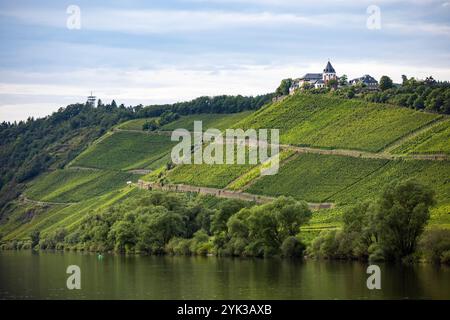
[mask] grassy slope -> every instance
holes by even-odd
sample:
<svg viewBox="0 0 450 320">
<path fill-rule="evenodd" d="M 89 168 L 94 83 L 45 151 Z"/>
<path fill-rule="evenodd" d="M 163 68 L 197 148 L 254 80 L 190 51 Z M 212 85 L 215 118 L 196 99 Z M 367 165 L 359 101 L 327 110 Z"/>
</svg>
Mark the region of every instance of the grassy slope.
<svg viewBox="0 0 450 320">
<path fill-rule="evenodd" d="M 219 188 L 223 188 L 235 179 L 247 172 L 254 166 L 250 165 L 228 165 L 224 164 L 218 165 L 210 165 L 206 164 L 196 165 L 192 164 L 190 165 L 181 165 L 176 167 L 168 173 L 168 179 L 170 183 L 177 183 L 199 186 L 203 186 Z"/>
<path fill-rule="evenodd" d="M 295 159 L 282 166 L 277 175 L 262 177 L 246 190 L 251 193 L 270 195 L 274 196 L 287 195 L 313 202 L 321 202 L 334 200 L 333 195 L 334 194 L 374 172 L 386 164 L 387 160 L 379 160 L 365 159 L 337 156 L 327 156 L 315 154 L 301 154 Z"/>
<path fill-rule="evenodd" d="M 202 121 L 203 129 L 206 130 L 209 128 L 214 128 L 222 130 L 232 127 L 236 122 L 249 115 L 253 112 L 251 111 L 247 111 L 243 112 L 230 114 L 197 114 L 182 116 L 177 120 L 161 127 L 161 130 L 166 131 L 171 131 L 179 128 L 183 128 L 193 132 L 193 125 L 194 121 Z M 147 118 L 130 120 L 121 124 L 116 127 L 120 129 L 133 130 L 142 130 L 142 126 L 148 121 L 158 119 L 157 117 L 150 117 L 152 118 Z"/>
<path fill-rule="evenodd" d="M 178 184 L 178 183 L 198 186 L 202 186 L 219 188 L 223 188 L 236 179 L 247 173 L 257 166 L 256 164 L 249 164 L 249 149 L 245 148 L 245 164 L 194 164 L 178 165 L 172 170 L 168 171 L 167 176 L 170 183 Z M 234 150 L 234 159 L 233 163 L 237 163 L 237 147 Z M 223 155 L 225 161 L 226 159 L 226 148 L 223 144 Z"/>
<path fill-rule="evenodd" d="M 180 128 L 186 129 L 193 132 L 194 125 L 194 121 L 202 121 L 202 126 L 204 131 L 209 128 L 213 128 L 217 129 L 222 130 L 233 127 L 234 124 L 240 120 L 252 114 L 252 111 L 247 111 L 238 113 L 230 114 L 198 114 L 183 116 L 179 119 L 166 125 L 161 128 L 161 130 L 170 131 Z"/>
<path fill-rule="evenodd" d="M 59 170 L 45 174 L 34 180 L 24 194 L 29 198 L 35 200 L 51 202 L 77 202 L 107 193 L 113 190 L 124 187 L 129 180 L 136 181 L 138 177 L 130 173 L 118 171 L 100 171 L 72 169 L 67 169 L 63 170 Z"/>
<path fill-rule="evenodd" d="M 447 119 L 439 123 L 428 130 L 405 142 L 397 148 L 392 151 L 395 153 L 402 154 L 415 153 L 428 154 L 439 153 L 450 154 L 450 119 Z"/>
<path fill-rule="evenodd" d="M 116 132 L 99 141 L 89 148 L 74 160 L 71 164 L 73 166 L 90 167 L 104 169 L 120 169 L 124 170 L 138 168 L 147 168 L 154 169 L 160 166 L 160 160 L 156 166 L 152 163 L 165 157 L 168 158 L 171 149 L 175 144 L 175 142 L 171 142 L 168 136 L 149 135 L 136 132 Z"/>
<path fill-rule="evenodd" d="M 173 144 L 168 137 L 129 132 L 116 132 L 107 134 L 82 153 L 71 165 L 100 168 L 104 170 L 96 171 L 68 169 L 52 172 L 33 181 L 25 194 L 32 199 L 59 202 L 80 202 L 76 204 L 45 207 L 15 202 L 8 220 L 1 222 L 0 232 L 6 240 L 27 238 L 32 230 L 38 229 L 46 233 L 61 227 L 70 228 L 79 223 L 86 214 L 100 208 L 105 208 L 114 203 L 141 191 L 131 188 L 121 188 L 125 182 L 133 177 L 125 172 L 116 171 L 134 168 L 157 168 L 165 164 Z M 192 128 L 192 120 L 204 120 L 203 128 L 214 127 L 220 129 L 229 127 L 280 128 L 283 142 L 297 144 L 310 144 L 314 146 L 348 148 L 376 151 L 407 133 L 433 120 L 437 116 L 403 109 L 319 96 L 295 96 L 251 114 L 247 113 L 228 115 L 197 115 L 185 117 L 163 128 L 167 130 L 179 127 Z M 246 191 L 271 195 L 285 194 L 312 201 L 332 200 L 344 204 L 375 197 L 385 184 L 396 178 L 403 179 L 412 177 L 430 185 L 437 191 L 438 206 L 434 209 L 431 223 L 450 227 L 450 167 L 448 162 L 416 161 L 395 161 L 375 160 L 307 154 L 287 162 L 276 176 L 268 176 L 258 179 Z M 171 182 L 216 187 L 224 187 L 242 175 L 248 173 L 235 183 L 238 189 L 260 175 L 251 173 L 251 165 L 186 166 L 177 167 L 169 172 L 168 177 Z M 427 132 L 427 138 L 418 136 L 404 144 L 401 152 L 431 152 L 448 147 L 448 125 L 441 130 L 440 125 Z M 305 227 L 306 236 L 316 234 L 319 230 L 338 227 L 343 207 L 314 213 L 310 226 Z M 139 127 L 138 123 L 128 122 L 123 128 L 134 129 Z M 236 124 L 244 115 L 248 116 Z"/>
<path fill-rule="evenodd" d="M 117 128 L 127 130 L 142 130 L 143 125 L 147 122 L 151 120 L 155 120 L 159 118 L 157 117 L 149 117 L 151 118 L 147 118 L 135 119 L 124 122 L 117 126 Z"/>
<path fill-rule="evenodd" d="M 88 214 L 102 208 L 105 208 L 143 191 L 135 188 L 127 188 L 115 190 L 98 197 L 94 197 L 72 205 L 60 205 L 50 206 L 44 209 L 39 208 L 39 206 L 27 204 L 26 205 L 16 203 L 17 208 L 7 223 L 3 224 L 0 230 L 4 233 L 4 240 L 21 239 L 27 239 L 33 230 L 40 230 L 43 235 L 59 228 L 64 228 L 70 231 Z M 23 216 L 29 214 L 30 210 L 33 210 L 34 214 L 23 223 L 16 222 L 23 220 Z"/>
<path fill-rule="evenodd" d="M 297 94 L 260 110 L 237 123 L 234 127 L 241 128 L 280 128 L 280 138 L 282 143 L 317 147 L 330 148 L 354 149 L 377 152 L 387 145 L 414 130 L 434 120 L 438 115 L 423 113 L 404 108 L 387 105 L 368 103 L 363 101 L 343 99 L 321 95 Z"/>
</svg>

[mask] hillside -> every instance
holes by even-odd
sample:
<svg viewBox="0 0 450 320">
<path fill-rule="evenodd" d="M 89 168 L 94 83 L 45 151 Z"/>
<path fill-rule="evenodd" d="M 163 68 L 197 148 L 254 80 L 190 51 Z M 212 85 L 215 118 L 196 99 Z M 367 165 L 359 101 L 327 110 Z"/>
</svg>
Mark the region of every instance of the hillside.
<svg viewBox="0 0 450 320">
<path fill-rule="evenodd" d="M 251 111 L 238 112 L 240 113 L 224 114 L 211 113 L 188 115 L 184 115 L 174 121 L 164 125 L 159 129 L 162 131 L 172 131 L 179 128 L 186 129 L 193 132 L 194 121 L 202 121 L 203 129 L 214 128 L 221 130 L 232 127 L 235 123 L 244 118 L 252 113 Z M 116 128 L 126 130 L 135 130 L 139 131 L 143 130 L 143 126 L 145 123 L 159 118 L 152 117 L 150 118 L 136 119 L 125 122 L 120 125 Z"/>
<path fill-rule="evenodd" d="M 69 166 L 119 170 L 144 169 L 148 168 L 155 169 L 160 165 L 165 164 L 169 159 L 170 151 L 175 144 L 171 141 L 169 136 L 161 135 L 152 135 L 136 132 L 110 132 L 109 133 L 87 149 L 71 162 Z M 153 165 L 157 160 L 161 161 L 159 165 Z"/>
<path fill-rule="evenodd" d="M 406 141 L 393 150 L 393 153 L 420 154 L 450 154 L 450 120 L 447 116 L 445 119 L 437 124 Z"/>
<path fill-rule="evenodd" d="M 440 161 L 430 160 L 418 160 L 408 155 L 421 156 L 436 153 L 448 153 L 450 123 L 445 116 L 406 109 L 388 105 L 331 97 L 326 95 L 296 94 L 281 101 L 270 104 L 257 111 L 226 115 L 218 114 L 203 114 L 182 116 L 177 120 L 162 127 L 160 131 L 149 133 L 142 130 L 142 126 L 148 119 L 135 119 L 123 122 L 86 147 L 84 151 L 63 168 L 46 173 L 29 182 L 22 198 L 11 204 L 0 222 L 0 231 L 5 241 L 16 239 L 26 239 L 32 230 L 40 230 L 45 234 L 62 227 L 70 231 L 86 217 L 126 199 L 144 195 L 148 193 L 133 186 L 127 186 L 126 182 L 140 179 L 175 184 L 221 188 L 258 195 L 271 196 L 285 195 L 310 202 L 332 202 L 338 206 L 334 209 L 323 209 L 315 212 L 309 226 L 302 228 L 308 231 L 308 237 L 313 237 L 322 229 L 338 228 L 341 224 L 341 216 L 343 209 L 360 201 L 374 199 L 385 186 L 394 179 L 402 180 L 413 178 L 435 189 L 437 202 L 433 209 L 431 224 L 450 228 L 450 161 L 446 158 Z M 193 120 L 204 120 L 203 130 L 212 127 L 222 129 L 232 126 L 236 128 L 280 128 L 282 144 L 297 146 L 310 146 L 308 150 L 285 146 L 281 153 L 281 166 L 277 175 L 260 177 L 258 165 L 189 165 L 167 166 L 173 145 L 167 132 L 174 128 L 184 127 L 192 131 Z M 340 148 L 340 155 L 327 154 L 329 149 Z M 363 157 L 357 150 L 366 151 Z"/>
<path fill-rule="evenodd" d="M 325 95 L 311 94 L 296 94 L 261 109 L 237 123 L 234 127 L 239 128 L 279 128 L 281 143 L 302 146 L 308 146 L 321 148 L 348 149 L 378 152 L 401 137 L 418 129 L 443 116 L 382 104 L 377 104 L 356 100 L 342 99 Z"/>
</svg>

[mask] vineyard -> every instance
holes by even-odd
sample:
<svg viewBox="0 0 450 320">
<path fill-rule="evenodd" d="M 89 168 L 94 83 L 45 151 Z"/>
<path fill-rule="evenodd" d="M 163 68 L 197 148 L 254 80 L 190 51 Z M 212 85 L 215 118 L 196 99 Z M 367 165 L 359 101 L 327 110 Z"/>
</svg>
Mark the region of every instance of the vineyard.
<svg viewBox="0 0 450 320">
<path fill-rule="evenodd" d="M 116 132 L 90 147 L 70 164 L 73 166 L 99 168 L 102 169 L 120 169 L 124 170 L 135 169 L 155 169 L 164 164 L 169 160 L 170 152 L 172 148 L 176 143 L 171 141 L 169 136 L 143 134 L 138 132 Z"/>
<path fill-rule="evenodd" d="M 394 153 L 401 154 L 405 153 L 406 154 L 416 153 L 423 154 L 450 154 L 450 119 L 447 119 L 437 124 L 430 129 L 424 132 L 405 142 L 397 148 L 393 150 Z"/>
<path fill-rule="evenodd" d="M 407 134 L 429 123 L 439 117 L 438 115 L 420 112 L 388 105 L 369 103 L 357 100 L 340 99 L 323 95 L 297 94 L 273 104 L 254 113 L 236 124 L 235 128 L 279 128 L 281 143 L 324 148 L 343 149 L 351 149 L 376 152 L 381 150 L 388 145 Z"/>
<path fill-rule="evenodd" d="M 244 191 L 251 193 L 274 196 L 284 195 L 306 200 L 312 202 L 323 202 L 331 200 L 335 200 L 333 195 L 371 174 L 379 169 L 386 164 L 386 160 L 363 159 L 338 156 L 327 156 L 315 154 L 301 154 L 295 159 L 286 163 L 279 171 L 276 175 L 262 177 Z"/>
<path fill-rule="evenodd" d="M 71 230 L 85 218 L 90 213 L 102 208 L 106 208 L 127 198 L 135 196 L 143 191 L 132 188 L 122 188 L 110 192 L 103 195 L 84 200 L 78 203 L 67 205 L 55 205 L 44 207 L 37 206 L 32 204 L 16 204 L 10 219 L 7 223 L 2 225 L 2 231 L 5 235 L 4 239 L 27 239 L 33 230 L 40 230 L 42 235 L 64 227 L 67 230 Z"/>
<path fill-rule="evenodd" d="M 241 119 L 244 118 L 252 113 L 251 111 L 247 111 L 238 113 L 230 114 L 198 114 L 183 116 L 179 119 L 173 122 L 167 124 L 160 128 L 164 131 L 170 131 L 181 128 L 185 129 L 189 131 L 193 131 L 194 127 L 194 121 L 202 121 L 203 130 L 205 131 L 209 128 L 213 128 L 223 130 L 230 128 L 237 122 Z"/>
<path fill-rule="evenodd" d="M 81 222 L 83 218 L 99 209 L 106 208 L 124 199 L 149 192 L 126 186 L 127 180 L 136 181 L 138 176 L 127 171 L 133 169 L 152 169 L 151 173 L 140 179 L 178 184 L 236 190 L 259 195 L 276 196 L 285 195 L 311 202 L 334 202 L 338 206 L 333 209 L 323 209 L 314 213 L 309 225 L 302 227 L 304 240 L 308 242 L 321 231 L 340 228 L 342 211 L 357 202 L 375 198 L 386 185 L 395 180 L 415 179 L 435 189 L 437 203 L 433 208 L 430 224 L 450 228 L 450 161 L 406 160 L 373 159 L 355 156 L 297 153 L 292 150 L 281 150 L 281 164 L 278 174 L 271 176 L 260 176 L 261 165 L 210 165 L 206 164 L 167 166 L 172 148 L 177 142 L 172 142 L 167 132 L 158 134 L 117 130 L 106 134 L 88 147 L 64 169 L 48 172 L 29 182 L 21 200 L 16 200 L 8 209 L 8 220 L 2 223 L 0 230 L 5 240 L 28 238 L 32 230 L 40 230 L 42 234 L 64 227 L 69 230 Z M 212 128 L 280 128 L 281 143 L 329 149 L 336 148 L 377 152 L 382 155 L 392 152 L 396 154 L 450 154 L 450 120 L 438 115 L 380 104 L 373 104 L 355 100 L 347 100 L 321 95 L 303 95 L 291 96 L 257 111 L 234 114 L 203 114 L 184 116 L 162 127 L 163 131 L 181 128 L 192 130 L 194 120 L 203 120 L 203 129 Z M 118 129 L 142 131 L 142 125 L 150 119 L 136 119 L 122 123 Z M 26 200 L 51 202 L 47 204 L 32 203 Z M 208 198 L 211 203 L 220 200 Z"/>
<path fill-rule="evenodd" d="M 412 161 L 399 160 L 388 162 L 385 166 L 373 174 L 355 184 L 350 186 L 346 189 L 334 195 L 332 199 L 344 203 L 351 203 L 376 196 L 385 185 L 395 180 L 401 180 L 414 179 L 433 188 L 436 193 L 436 198 L 438 206 L 450 204 L 450 167 L 448 162 L 440 161 Z"/>
<path fill-rule="evenodd" d="M 104 171 L 72 169 L 67 169 L 63 170 L 57 170 L 46 174 L 33 181 L 30 185 L 25 194 L 29 199 L 51 202 L 76 202 L 101 195 L 126 186 L 126 181 L 137 181 L 137 176 L 126 172 L 116 171 Z"/>
<path fill-rule="evenodd" d="M 154 117 L 150 118 L 143 118 L 130 120 L 123 123 L 116 127 L 119 129 L 128 130 L 141 130 L 143 129 L 143 125 L 147 122 L 158 119 L 157 117 Z"/>
<path fill-rule="evenodd" d="M 176 167 L 168 173 L 167 177 L 169 182 L 175 184 L 185 184 L 197 186 L 202 186 L 219 188 L 223 188 L 231 182 L 248 171 L 254 166 L 250 165 L 240 165 L 236 164 L 232 165 L 223 164 L 215 165 L 204 164 L 198 165 L 192 164 L 190 165 L 181 165 Z"/>
</svg>

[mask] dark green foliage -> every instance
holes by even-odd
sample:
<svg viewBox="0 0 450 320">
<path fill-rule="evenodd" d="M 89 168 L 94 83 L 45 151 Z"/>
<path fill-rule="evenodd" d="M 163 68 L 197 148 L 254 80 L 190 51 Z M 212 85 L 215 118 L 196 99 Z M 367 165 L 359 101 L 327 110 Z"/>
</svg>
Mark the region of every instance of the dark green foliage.
<svg viewBox="0 0 450 320">
<path fill-rule="evenodd" d="M 389 77 L 383 76 L 380 81 L 379 87 L 381 91 L 374 90 L 366 87 L 357 85 L 353 86 L 344 86 L 339 88 L 331 93 L 340 97 L 353 99 L 355 97 L 363 99 L 370 102 L 383 103 L 388 103 L 405 107 L 446 114 L 450 114 L 450 82 L 437 82 L 430 76 L 426 80 L 420 81 L 413 78 L 409 79 L 405 76 L 402 76 L 403 80 L 402 85 L 394 85 Z M 312 93 L 318 93 L 318 90 L 311 90 Z"/>
<path fill-rule="evenodd" d="M 278 88 L 276 89 L 275 94 L 277 96 L 284 96 L 289 94 L 289 88 L 291 87 L 292 83 L 292 79 L 290 78 L 286 79 L 283 79 L 280 84 Z"/>
<path fill-rule="evenodd" d="M 398 184 L 391 184 L 383 193 L 375 219 L 374 223 L 379 236 L 380 243 L 385 251 L 387 257 L 391 257 L 398 260 L 414 253 L 416 249 L 418 239 L 423 232 L 426 224 L 430 217 L 429 209 L 434 203 L 434 194 L 432 190 L 420 184 L 409 181 Z"/>
<path fill-rule="evenodd" d="M 296 237 L 292 236 L 288 236 L 283 242 L 281 246 L 282 255 L 285 257 L 294 258 L 298 258 L 303 256 L 303 253 L 305 249 L 305 245 L 299 240 Z"/>
<path fill-rule="evenodd" d="M 65 245 L 70 248 L 86 247 L 101 251 L 110 250 L 121 252 L 142 252 L 154 254 L 166 253 L 166 246 L 172 238 L 199 238 L 200 229 L 208 240 L 210 216 L 217 212 L 210 209 L 200 200 L 190 199 L 186 195 L 176 194 L 168 194 L 160 192 L 153 192 L 145 197 L 131 198 L 123 202 L 89 214 L 79 226 L 65 237 Z M 54 235 L 49 235 L 41 242 L 46 248 L 55 246 Z"/>
<path fill-rule="evenodd" d="M 31 247 L 34 248 L 35 246 L 39 244 L 40 238 L 40 232 L 36 230 L 34 231 L 30 234 L 31 242 Z"/>
<path fill-rule="evenodd" d="M 393 87 L 393 82 L 391 78 L 387 76 L 382 76 L 380 79 L 379 86 L 382 91 L 384 91 Z"/>
<path fill-rule="evenodd" d="M 256 110 L 271 101 L 273 94 L 269 94 L 261 95 L 253 97 L 245 97 L 240 95 L 236 96 L 229 96 L 225 95 L 212 97 L 202 96 L 191 101 L 165 105 L 153 105 L 142 108 L 136 109 L 138 118 L 153 117 L 157 117 L 168 111 L 182 115 L 205 113 L 235 113 L 247 110 Z"/>
<path fill-rule="evenodd" d="M 173 112 L 169 111 L 165 111 L 160 117 L 159 124 L 161 126 L 163 126 L 178 119 L 180 117 L 178 113 Z"/>
<path fill-rule="evenodd" d="M 435 263 L 445 263 L 450 264 L 450 255 L 449 257 L 450 249 L 450 230 L 438 228 L 434 228 L 425 232 L 422 237 L 419 244 L 420 249 L 429 260 Z"/>
<path fill-rule="evenodd" d="M 44 238 L 39 241 L 39 245 L 40 249 L 62 249 L 64 240 L 67 234 L 67 232 L 64 228 L 60 228 L 51 233 Z"/>
<path fill-rule="evenodd" d="M 373 203 L 364 203 L 347 210 L 343 216 L 344 227 L 342 231 L 335 231 L 324 232 L 314 240 L 309 250 L 310 254 L 317 257 L 332 258 L 354 258 L 376 260 L 410 260 L 416 252 L 418 241 L 430 216 L 429 209 L 434 203 L 434 194 L 429 188 L 412 181 L 389 184 L 378 201 Z M 434 238 L 426 238 L 424 245 L 428 250 L 441 240 L 433 240 L 440 237 L 435 234 Z M 445 245 L 439 251 L 439 256 L 446 249 Z"/>
<path fill-rule="evenodd" d="M 327 87 L 330 88 L 337 88 L 338 84 L 339 84 L 337 80 L 333 79 L 329 80 L 327 83 Z"/>
<path fill-rule="evenodd" d="M 226 247 L 229 254 L 234 255 L 256 256 L 257 257 L 277 255 L 281 253 L 281 247 L 286 238 L 297 235 L 300 231 L 300 226 L 308 222 L 311 216 L 311 212 L 305 202 L 298 202 L 291 198 L 281 197 L 271 203 L 243 209 L 231 217 L 227 222 L 229 241 Z"/>
<path fill-rule="evenodd" d="M 213 232 L 218 233 L 222 231 L 227 231 L 227 222 L 230 217 L 234 214 L 238 212 L 243 208 L 249 207 L 249 203 L 245 201 L 229 199 L 222 203 L 217 214 L 215 214 L 212 220 L 211 224 L 211 228 Z"/>
<path fill-rule="evenodd" d="M 33 178 L 50 168 L 61 168 L 76 156 L 91 142 L 100 136 L 112 126 L 120 122 L 134 117 L 134 111 L 130 108 L 115 108 L 109 105 L 102 106 L 98 108 L 83 104 L 75 104 L 60 109 L 50 116 L 40 119 L 30 118 L 26 121 L 7 123 L 3 122 L 0 126 L 0 161 L 2 165 L 0 169 L 0 183 L 3 187 L 0 192 L 0 209 L 18 194 L 13 190 L 21 190 L 20 184 Z"/>
<path fill-rule="evenodd" d="M 133 107 L 118 106 L 114 100 L 109 104 L 103 104 L 99 98 L 97 108 L 87 104 L 74 104 L 60 109 L 49 116 L 39 119 L 30 118 L 26 121 L 10 123 L 4 122 L 0 124 L 0 161 L 2 165 L 0 169 L 0 217 L 5 204 L 17 197 L 21 189 L 21 183 L 29 180 L 49 169 L 62 168 L 91 143 L 116 124 L 132 119 L 154 116 L 161 116 L 162 123 L 166 123 L 176 120 L 179 114 L 185 115 L 196 113 L 233 113 L 245 110 L 255 110 L 271 100 L 272 94 L 253 97 L 233 96 L 201 97 L 191 101 L 166 105 L 144 107 L 140 105 Z M 154 129 L 150 123 L 147 129 Z"/>
<path fill-rule="evenodd" d="M 156 120 L 154 119 L 151 120 L 146 122 L 145 122 L 143 126 L 142 127 L 143 131 L 144 130 L 154 131 L 157 130 L 160 126 Z"/>
<path fill-rule="evenodd" d="M 40 249 L 84 249 L 100 251 L 136 252 L 154 254 L 182 254 L 191 255 L 221 254 L 256 256 L 260 257 L 264 256 L 281 255 L 288 257 L 301 257 L 305 247 L 297 238 L 301 226 L 307 223 L 311 216 L 311 212 L 305 202 L 299 202 L 289 198 L 282 197 L 271 203 L 258 206 L 235 200 L 220 200 L 212 209 L 209 197 L 191 197 L 187 194 L 177 194 L 158 192 L 150 192 L 137 197 L 129 198 L 112 206 L 102 208 L 89 214 L 74 228 L 68 232 L 62 228 L 40 237 Z M 35 233 L 32 238 L 36 241 L 37 237 Z"/>
</svg>

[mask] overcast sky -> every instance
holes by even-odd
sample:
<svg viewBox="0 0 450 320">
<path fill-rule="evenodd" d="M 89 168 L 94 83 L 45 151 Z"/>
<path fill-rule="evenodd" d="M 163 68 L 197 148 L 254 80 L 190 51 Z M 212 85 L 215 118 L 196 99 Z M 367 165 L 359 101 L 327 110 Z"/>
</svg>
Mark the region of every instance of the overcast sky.
<svg viewBox="0 0 450 320">
<path fill-rule="evenodd" d="M 393 0 L 389 1 L 341 0 L 308 1 L 294 0 L 221 0 L 105 1 L 0 1 L 0 121 L 10 121 L 44 116 L 67 104 L 85 101 L 91 90 L 106 103 L 112 100 L 129 105 L 163 103 L 187 100 L 203 95 L 233 94 L 252 95 L 272 92 L 283 78 L 298 77 L 307 72 L 321 72 L 329 58 L 339 75 L 347 74 L 350 78 L 370 74 L 378 79 L 385 73 L 398 82 L 403 74 L 420 78 L 431 75 L 440 80 L 450 80 L 450 1 L 434 0 Z M 66 11 L 71 4 L 80 8 L 80 29 L 73 29 L 75 15 Z M 370 5 L 376 5 L 380 8 L 381 28 L 376 28 L 376 16 Z"/>
</svg>

